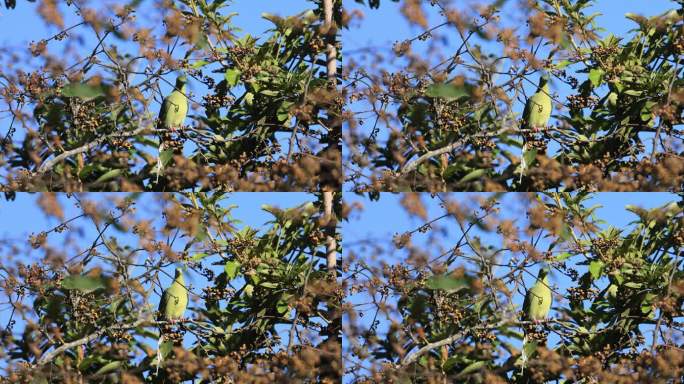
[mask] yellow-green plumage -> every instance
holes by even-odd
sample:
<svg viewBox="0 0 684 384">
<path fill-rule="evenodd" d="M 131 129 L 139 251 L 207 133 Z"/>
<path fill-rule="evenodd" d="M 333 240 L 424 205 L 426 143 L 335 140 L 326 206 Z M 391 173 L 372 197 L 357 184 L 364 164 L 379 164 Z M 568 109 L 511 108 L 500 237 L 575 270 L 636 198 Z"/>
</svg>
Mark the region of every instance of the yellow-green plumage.
<svg viewBox="0 0 684 384">
<path fill-rule="evenodd" d="M 527 292 L 523 304 L 523 313 L 522 320 L 527 321 L 538 321 L 546 319 L 550 310 L 552 302 L 552 292 L 549 285 L 548 276 L 548 270 L 542 267 L 539 272 L 536 282 Z M 529 340 L 526 331 L 523 340 L 523 346 L 520 359 L 521 367 L 521 374 L 524 378 L 524 371 L 527 360 L 534 354 L 538 344 L 541 340 Z"/>
<path fill-rule="evenodd" d="M 188 302 L 188 294 L 181 269 L 177 268 L 175 272 L 175 277 L 173 282 L 170 287 L 163 292 L 159 307 L 160 319 L 165 320 L 175 320 L 182 317 L 186 309 Z"/>
<path fill-rule="evenodd" d="M 552 105 L 547 76 L 542 76 L 536 93 L 528 99 L 523 112 L 523 120 L 522 129 L 538 128 L 542 128 L 546 127 L 551 115 Z"/>
<path fill-rule="evenodd" d="M 160 110 L 157 129 L 164 130 L 176 129 L 181 128 L 187 115 L 188 107 L 188 100 L 186 94 L 186 87 L 187 79 L 185 75 L 182 75 L 177 78 L 174 91 L 164 99 Z M 162 168 L 166 164 L 162 164 L 162 154 L 165 149 L 163 141 L 160 141 L 159 150 L 159 158 L 157 166 L 157 179 Z"/>
<path fill-rule="evenodd" d="M 536 93 L 527 100 L 523 113 L 521 129 L 526 130 L 537 128 L 546 128 L 551 115 L 552 105 L 548 82 L 549 80 L 548 75 L 543 75 L 540 79 L 538 88 Z M 522 152 L 522 158 L 520 168 L 520 182 L 522 182 L 522 178 L 527 165 L 525 160 L 527 151 L 525 142 L 523 143 Z"/>
<path fill-rule="evenodd" d="M 551 307 L 552 301 L 552 293 L 549 287 L 548 272 L 546 269 L 542 268 L 539 272 L 536 283 L 527 292 L 523 305 L 523 314 L 524 320 L 531 321 L 536 321 L 543 320 L 547 317 Z"/>
<path fill-rule="evenodd" d="M 186 76 L 182 75 L 177 78 L 174 91 L 168 96 L 163 101 L 159 116 L 160 126 L 163 128 L 176 128 L 181 127 L 187 115 L 188 107 L 188 102 L 186 94 L 186 84 L 187 80 Z"/>
<path fill-rule="evenodd" d="M 174 280 L 170 286 L 163 292 L 159 305 L 158 311 L 159 313 L 158 320 L 167 321 L 177 320 L 182 318 L 188 303 L 188 293 L 181 268 L 176 268 Z M 156 373 L 158 374 L 162 359 L 168 355 L 174 342 L 170 341 L 164 342 L 164 334 L 162 333 L 158 341 L 157 358 L 157 368 Z M 163 348 L 167 352 L 161 352 Z M 163 331 L 163 327 L 159 329 Z M 168 347 L 164 348 L 165 344 Z"/>
</svg>

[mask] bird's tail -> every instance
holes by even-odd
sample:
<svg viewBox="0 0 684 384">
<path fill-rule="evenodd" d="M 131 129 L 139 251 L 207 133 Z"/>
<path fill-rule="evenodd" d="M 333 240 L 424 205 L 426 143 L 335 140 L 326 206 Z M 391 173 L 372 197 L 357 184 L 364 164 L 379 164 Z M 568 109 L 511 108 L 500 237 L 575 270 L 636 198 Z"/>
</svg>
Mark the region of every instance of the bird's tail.
<svg viewBox="0 0 684 384">
<path fill-rule="evenodd" d="M 519 183 L 521 184 L 524 173 L 527 166 L 525 158 L 526 147 L 526 143 L 524 142 L 523 141 L 522 149 L 520 171 Z"/>
<path fill-rule="evenodd" d="M 159 368 L 161 363 L 162 356 L 161 355 L 161 346 L 163 339 L 163 334 L 160 334 L 160 336 L 158 340 L 157 353 L 157 360 L 156 373 L 154 374 L 158 375 Z"/>
<path fill-rule="evenodd" d="M 524 337 L 522 342 L 521 357 L 521 376 L 523 376 L 525 367 L 528 360 L 528 358 L 525 347 L 528 341 L 527 334 L 525 331 Z"/>
<path fill-rule="evenodd" d="M 161 122 L 157 127 L 159 133 L 158 134 L 159 139 L 158 154 L 156 167 L 155 171 L 156 175 L 155 185 L 159 183 L 159 177 L 162 172 L 164 164 L 163 164 L 162 160 L 162 156 L 165 149 L 163 133 L 162 135 L 159 129 L 162 128 Z"/>
<path fill-rule="evenodd" d="M 155 184 L 158 184 L 159 180 L 159 177 L 162 171 L 163 164 L 162 163 L 162 153 L 164 149 L 163 141 L 162 141 L 160 137 L 160 144 L 159 144 L 157 161 L 156 170 L 156 177 Z"/>
</svg>

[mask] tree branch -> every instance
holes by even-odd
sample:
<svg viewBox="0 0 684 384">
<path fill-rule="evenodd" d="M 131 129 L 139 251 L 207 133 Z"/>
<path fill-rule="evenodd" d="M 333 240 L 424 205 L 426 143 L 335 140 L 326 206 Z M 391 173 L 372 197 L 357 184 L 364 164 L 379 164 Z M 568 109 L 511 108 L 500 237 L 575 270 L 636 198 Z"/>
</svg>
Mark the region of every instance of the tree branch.
<svg viewBox="0 0 684 384">
<path fill-rule="evenodd" d="M 336 275 L 337 253 L 336 255 L 337 244 L 335 236 L 335 230 L 336 226 L 333 213 L 333 192 L 325 191 L 323 195 L 324 215 L 326 224 L 326 248 L 327 270 L 334 276 Z"/>
<path fill-rule="evenodd" d="M 118 325 L 108 328 L 104 328 L 99 330 L 94 333 L 80 339 L 64 344 L 50 352 L 45 354 L 37 361 L 36 366 L 42 366 L 52 361 L 57 356 L 63 352 L 71 348 L 86 344 L 100 337 L 110 330 L 118 330 L 134 328 L 148 322 L 152 324 L 149 325 L 155 325 L 153 323 L 158 323 L 155 321 L 142 319 L 130 324 Z"/>
<path fill-rule="evenodd" d="M 447 338 L 433 343 L 429 343 L 422 347 L 412 354 L 406 355 L 402 360 L 400 365 L 405 366 L 409 365 L 416 361 L 419 357 L 433 349 L 450 344 L 460 339 L 466 335 L 472 329 L 468 329 L 453 335 Z"/>
<path fill-rule="evenodd" d="M 449 145 L 435 150 L 429 151 L 419 157 L 415 160 L 407 162 L 401 169 L 400 173 L 405 174 L 410 172 L 416 169 L 420 164 L 429 159 L 442 154 L 450 152 L 455 149 L 465 144 L 469 140 L 476 137 L 490 137 L 497 136 L 509 130 L 510 128 L 504 127 L 493 133 L 485 133 L 468 137 L 464 137 Z"/>
<path fill-rule="evenodd" d="M 551 323 L 555 324 L 559 324 L 567 326 L 567 322 L 554 319 L 548 319 L 540 321 L 519 321 L 512 319 L 507 319 L 494 324 L 484 325 L 476 327 L 472 327 L 453 335 L 445 339 L 430 343 L 427 344 L 411 354 L 406 355 L 401 361 L 399 365 L 403 367 L 415 362 L 419 357 L 433 349 L 450 344 L 462 338 L 474 329 L 494 329 L 505 325 L 514 326 L 518 326 L 536 324 L 547 324 Z"/>
<path fill-rule="evenodd" d="M 41 356 L 36 363 L 35 366 L 42 366 L 50 362 L 61 353 L 69 349 L 86 344 L 104 335 L 109 331 L 118 330 L 126 330 L 135 328 L 142 325 L 149 326 L 157 326 L 169 324 L 188 323 L 195 324 L 206 329 L 201 323 L 191 319 L 181 319 L 170 321 L 162 321 L 147 319 L 141 319 L 129 324 L 119 324 L 106 328 L 101 329 L 89 335 L 77 340 L 64 344 L 57 348 Z"/>
<path fill-rule="evenodd" d="M 42 163 L 36 173 L 43 174 L 50 170 L 59 162 L 71 156 L 85 152 L 106 141 L 113 138 L 129 137 L 139 135 L 147 130 L 151 131 L 151 128 L 141 127 L 129 132 L 118 132 L 103 136 L 100 137 L 82 146 L 66 151 L 55 157 Z"/>
</svg>

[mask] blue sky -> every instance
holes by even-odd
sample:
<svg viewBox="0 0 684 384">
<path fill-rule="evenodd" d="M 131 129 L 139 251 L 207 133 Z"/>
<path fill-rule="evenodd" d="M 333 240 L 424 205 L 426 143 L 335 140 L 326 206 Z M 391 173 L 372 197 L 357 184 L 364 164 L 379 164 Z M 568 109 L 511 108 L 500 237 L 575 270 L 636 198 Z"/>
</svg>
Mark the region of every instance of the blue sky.
<svg viewBox="0 0 684 384">
<path fill-rule="evenodd" d="M 354 214 L 349 222 L 343 222 L 344 242 L 350 242 L 360 238 L 374 237 L 380 239 L 389 239 L 393 235 L 420 225 L 421 221 L 407 215 L 399 204 L 402 194 L 382 193 L 379 201 L 370 201 L 364 196 L 348 193 L 343 196 L 348 203 L 359 202 L 363 204 L 364 208 L 363 212 Z M 603 206 L 597 210 L 597 216 L 609 220 L 611 224 L 616 225 L 626 224 L 636 217 L 634 215 L 623 208 L 629 204 L 642 206 L 646 208 L 656 207 L 670 201 L 677 201 L 677 195 L 668 193 L 639 192 L 635 193 L 603 192 L 595 195 L 594 202 Z M 429 198 L 429 193 L 425 193 L 422 198 L 428 209 L 429 217 L 435 217 L 443 213 L 437 201 Z M 482 195 L 487 196 L 492 194 L 460 193 L 453 193 L 452 196 L 467 196 Z M 510 202 L 517 193 L 509 193 L 506 197 Z"/>
<path fill-rule="evenodd" d="M 43 230 L 59 223 L 55 218 L 46 218 L 35 202 L 40 194 L 32 193 L 17 193 L 16 200 L 8 202 L 4 198 L 0 198 L 0 237 L 12 236 L 19 237 Z M 292 207 L 311 200 L 314 196 L 304 193 L 281 193 L 275 192 L 245 193 L 233 193 L 226 199 L 226 203 L 239 205 L 233 211 L 233 216 L 242 221 L 244 225 L 261 226 L 272 216 L 260 208 L 262 204 L 273 205 L 283 208 Z M 64 201 L 65 213 L 67 217 L 78 211 L 62 196 L 59 201 Z M 154 193 L 146 193 L 138 205 L 139 209 L 150 209 L 143 204 L 147 199 L 151 199 Z M 88 197 L 99 199 L 101 194 L 97 193 L 89 193 Z M 110 195 L 127 196 L 124 192 Z"/>
<path fill-rule="evenodd" d="M 363 211 L 354 213 L 348 222 L 342 222 L 343 250 L 347 252 L 354 250 L 363 258 L 363 252 L 358 252 L 360 248 L 352 246 L 356 241 L 363 239 L 374 239 L 377 244 L 384 245 L 388 243 L 394 234 L 413 229 L 421 225 L 422 221 L 408 216 L 398 203 L 402 195 L 385 193 L 381 195 L 380 200 L 371 202 L 365 197 L 348 193 L 344 196 L 348 203 L 358 202 L 364 205 Z M 0 201 L 0 238 L 10 237 L 23 242 L 30 233 L 35 233 L 55 225 L 57 221 L 45 217 L 35 204 L 38 194 L 20 193 L 14 202 Z M 270 218 L 269 214 L 260 209 L 263 204 L 275 205 L 283 208 L 290 207 L 312 200 L 312 196 L 301 193 L 234 193 L 224 203 L 239 205 L 233 212 L 233 216 L 247 225 L 259 228 Z M 624 209 L 625 205 L 631 204 L 649 208 L 660 206 L 668 202 L 677 200 L 677 195 L 665 193 L 599 193 L 587 205 L 599 204 L 603 206 L 597 212 L 597 217 L 604 219 L 611 225 L 623 227 L 636 217 Z M 506 194 L 502 207 L 504 214 L 510 217 L 518 217 L 522 209 L 517 205 L 520 194 Z M 423 194 L 422 198 L 428 209 L 428 217 L 433 218 L 443 213 L 437 200 L 430 198 L 430 194 Z M 138 209 L 153 217 L 156 212 L 152 204 L 144 204 L 154 198 L 153 194 L 145 194 L 138 204 Z M 442 242 L 443 247 L 450 247 L 453 243 L 453 236 L 459 232 L 452 225 L 447 232 L 437 236 Z M 563 281 L 558 275 L 552 275 L 552 282 L 562 290 L 567 287 L 567 281 Z M 465 201 L 482 194 L 462 194 L 452 194 Z M 77 211 L 68 203 L 64 205 L 68 217 Z M 417 234 L 413 240 L 418 244 L 426 240 L 427 235 Z M 394 258 L 385 255 L 387 261 L 397 261 L 402 252 L 397 251 Z M 356 295 L 350 298 L 351 302 L 359 302 L 363 295 Z M 189 281 L 199 290 L 202 285 L 195 279 Z M 6 314 L 0 312 L 0 324 L 5 324 Z M 87 245 L 93 238 L 85 235 L 82 239 Z M 90 194 L 90 198 L 100 198 L 102 194 Z M 532 277 L 528 276 L 526 280 L 528 284 L 532 282 Z M 152 304 L 154 308 L 157 304 L 156 295 Z M 186 345 L 192 342 L 191 338 L 186 338 Z M 550 343 L 555 340 L 551 336 Z"/>
<path fill-rule="evenodd" d="M 18 0 L 16 8 L 11 10 L 0 7 L 0 47 L 23 53 L 22 57 L 26 55 L 29 43 L 50 37 L 61 31 L 56 26 L 47 27 L 37 12 L 39 2 L 29 2 L 25 0 Z M 224 14 L 237 13 L 232 20 L 232 25 L 240 30 L 232 31 L 239 37 L 249 34 L 255 37 L 268 36 L 268 31 L 274 24 L 262 18 L 262 13 L 266 13 L 287 16 L 298 14 L 314 7 L 312 1 L 300 0 L 239 0 L 231 3 L 224 9 Z M 54 55 L 62 55 L 62 48 L 70 44 L 72 51 L 66 57 L 70 58 L 74 56 L 83 57 L 89 55 L 97 44 L 97 40 L 88 26 L 81 26 L 74 29 L 72 33 L 85 37 L 77 43 L 68 38 L 62 41 L 52 40 L 48 45 L 48 52 Z M 145 0 L 137 9 L 136 16 L 142 26 L 149 27 L 158 21 L 151 19 L 159 15 L 156 5 L 156 0 Z M 114 45 L 120 53 L 137 54 L 137 46 L 110 36 L 106 41 L 108 45 Z M 208 90 L 201 83 L 189 79 L 188 90 L 192 95 L 192 100 L 200 102 Z M 74 15 L 74 8 L 59 4 L 67 27 L 77 24 L 81 19 Z M 170 93 L 176 77 L 175 72 L 164 76 L 165 81 L 159 82 L 161 92 L 164 96 Z M 20 62 L 16 66 L 26 72 L 30 72 L 43 62 L 42 57 L 34 58 L 28 63 Z M 5 137 L 11 117 L 10 113 L 0 113 L 0 137 Z M 112 10 L 113 6 L 129 2 L 113 1 L 90 2 L 91 7 L 98 9 L 108 6 Z M 224 78 L 223 73 L 211 73 L 215 66 L 204 67 L 204 74 L 213 78 L 218 82 Z M 285 131 L 276 134 L 283 148 L 287 148 L 287 142 L 291 135 Z M 156 103 L 152 103 L 150 110 L 154 117 L 158 113 L 162 98 L 155 94 Z M 180 59 L 188 48 L 184 46 L 175 48 L 174 57 Z M 184 152 L 187 156 L 197 147 L 189 140 L 184 147 Z M 129 78 L 130 84 L 138 84 L 143 80 L 141 75 L 134 75 Z M 135 69 L 141 71 L 148 62 L 144 60 L 138 60 Z M 25 133 L 21 128 L 14 135 L 15 142 L 22 139 Z M 160 25 L 154 35 L 158 36 L 164 33 Z M 100 71 L 100 67 L 86 74 L 91 76 Z M 155 154 L 152 147 L 145 147 L 145 151 Z M 203 115 L 204 111 L 201 107 L 195 114 Z M 76 59 L 66 59 L 67 63 L 75 63 Z M 191 125 L 192 121 L 188 118 L 184 124 Z M 33 109 L 27 106 L 28 111 Z"/>
<path fill-rule="evenodd" d="M 0 47 L 14 47 L 17 51 L 25 50 L 29 43 L 49 37 L 59 32 L 57 27 L 45 25 L 37 12 L 39 2 L 28 2 L 24 0 L 18 0 L 16 8 L 10 11 L 0 6 Z M 238 36 L 248 34 L 259 36 L 265 33 L 273 24 L 261 17 L 262 13 L 271 13 L 283 16 L 293 15 L 312 8 L 312 3 L 305 0 L 290 0 L 286 2 L 278 0 L 251 0 L 249 1 L 235 1 L 226 8 L 224 12 L 238 14 L 232 19 L 234 27 L 239 27 L 242 31 L 235 31 Z M 65 18 L 66 28 L 80 21 L 78 17 L 74 15 L 74 8 L 61 5 L 61 9 Z M 91 53 L 95 41 L 91 33 L 83 33 L 86 37 L 80 50 L 76 50 L 81 54 Z M 148 0 L 142 2 L 136 13 L 138 19 L 147 20 L 151 16 L 144 12 L 154 5 L 152 1 Z M 113 39 L 108 42 L 114 43 L 120 51 L 126 52 L 128 47 L 121 40 Z M 87 27 L 78 27 L 74 32 L 83 32 L 88 31 Z M 171 84 L 176 79 L 173 75 L 167 79 Z M 171 86 L 167 84 L 162 87 L 163 91 L 169 90 Z M 121 4 L 121 1 L 110 1 L 106 4 Z M 53 41 L 50 45 L 59 44 Z M 66 38 L 62 43 L 69 42 Z"/>
<path fill-rule="evenodd" d="M 345 198 L 347 203 L 360 203 L 365 208 L 360 212 L 356 211 L 342 226 L 343 236 L 343 256 L 353 252 L 358 259 L 363 260 L 371 265 L 375 265 L 382 261 L 392 264 L 402 263 L 407 254 L 405 250 L 398 250 L 390 245 L 393 236 L 420 227 L 425 221 L 408 215 L 399 203 L 401 194 L 382 193 L 379 201 L 370 201 L 365 197 L 346 193 Z M 602 205 L 596 212 L 596 217 L 606 221 L 601 228 L 606 228 L 610 225 L 620 228 L 629 228 L 629 223 L 637 219 L 636 215 L 624 209 L 626 205 L 634 205 L 646 208 L 654 208 L 679 199 L 676 194 L 664 193 L 598 193 L 584 205 L 590 207 L 597 204 Z M 412 243 L 428 251 L 428 257 L 433 258 L 454 246 L 461 233 L 453 219 L 447 218 L 439 222 L 446 232 L 430 231 L 425 234 L 417 233 L 412 236 Z M 504 197 L 500 206 L 502 212 L 501 217 L 521 221 L 521 227 L 526 220 L 522 214 L 526 211 L 520 203 L 522 194 L 508 193 Z M 426 193 L 421 197 L 427 209 L 429 220 L 443 215 L 444 211 L 439 205 L 439 200 Z M 567 277 L 558 273 L 552 273 L 550 277 L 552 285 L 556 285 L 559 293 L 564 294 L 571 283 Z M 470 234 L 480 236 L 484 244 L 501 245 L 500 236 L 477 231 Z M 468 206 L 475 196 L 489 196 L 493 194 L 463 193 L 452 193 L 452 198 L 460 200 Z M 367 326 L 374 312 L 372 304 L 356 308 L 367 313 L 360 321 Z M 355 304 L 370 303 L 365 293 L 359 293 L 348 297 L 348 302 Z M 383 247 L 387 250 L 380 255 L 378 260 L 369 260 L 375 246 Z M 381 339 L 389 322 L 381 317 L 379 330 Z M 515 295 L 515 304 L 521 309 L 524 292 Z M 534 275 L 528 275 L 524 277 L 527 287 L 534 283 Z M 558 342 L 558 337 L 551 333 L 549 340 L 550 346 Z M 435 239 L 438 245 L 427 246 L 430 239 Z M 508 271 L 501 267 L 494 274 L 503 274 Z M 567 301 L 562 302 L 555 300 L 554 305 L 567 305 Z M 578 266 L 580 274 L 586 272 L 586 267 Z M 365 246 L 359 243 L 365 240 L 370 240 L 369 244 Z M 531 271 L 536 274 L 537 266 Z M 344 339 L 345 348 L 349 344 Z M 646 339 L 651 336 L 647 332 Z"/>
<path fill-rule="evenodd" d="M 350 1 L 344 4 L 350 10 L 358 9 L 364 13 L 364 19 L 359 23 L 354 23 L 361 28 L 353 28 L 343 35 L 344 50 L 355 50 L 360 48 L 373 47 L 384 49 L 391 49 L 394 42 L 415 36 L 422 32 L 418 27 L 410 27 L 399 11 L 401 3 L 395 3 L 388 0 L 382 0 L 380 8 L 372 10 L 365 6 Z M 596 19 L 598 25 L 617 35 L 623 35 L 633 28 L 633 23 L 624 18 L 624 14 L 629 12 L 651 16 L 659 14 L 676 6 L 676 2 L 669 0 L 658 0 L 617 2 L 613 0 L 597 0 L 588 13 L 598 12 L 603 14 Z M 442 21 L 433 10 L 430 14 L 430 27 Z M 508 8 L 517 2 L 514 0 L 509 0 Z M 457 7 L 461 7 L 463 2 L 457 1 Z M 454 31 L 454 37 L 457 41 L 457 35 Z M 432 9 L 426 6 L 426 10 Z M 486 4 L 490 2 L 480 2 Z"/>
<path fill-rule="evenodd" d="M 29 236 L 51 228 L 59 224 L 57 219 L 45 216 L 36 204 L 39 194 L 18 193 L 15 201 L 8 202 L 4 199 L 0 200 L 0 239 L 13 239 L 24 243 Z M 239 229 L 247 226 L 257 229 L 264 227 L 268 221 L 272 219 L 272 215 L 262 209 L 263 204 L 283 208 L 291 208 L 309 201 L 314 201 L 315 197 L 306 193 L 288 193 L 266 192 L 264 193 L 233 193 L 223 202 L 223 206 L 236 205 L 232 212 L 232 217 L 241 223 L 235 225 Z M 136 206 L 142 218 L 156 218 L 160 217 L 159 205 L 155 203 L 154 193 L 144 193 L 137 202 Z M 81 220 L 76 222 L 86 228 L 74 247 L 89 247 L 97 233 L 92 225 L 83 225 L 87 222 Z M 60 201 L 64 202 L 63 207 L 67 219 L 76 215 L 80 212 L 74 205 L 75 201 L 65 199 L 62 194 Z M 91 193 L 86 195 L 90 199 L 101 201 L 106 201 L 105 195 L 128 196 L 124 193 L 112 194 Z M 62 244 L 63 236 L 54 233 L 48 236 L 48 242 L 58 247 Z M 132 237 L 118 232 L 110 232 L 110 235 L 122 235 L 116 238 L 120 244 L 125 244 Z M 17 259 L 29 262 L 35 261 L 31 255 L 23 255 Z M 173 275 L 173 267 L 168 267 L 167 278 Z M 155 224 L 159 227 L 162 222 L 158 219 Z M 188 277 L 191 281 L 194 277 L 191 272 Z M 3 317 L 0 313 L 0 325 Z"/>
<path fill-rule="evenodd" d="M 9 10 L 0 6 L 0 29 L 3 33 L 0 38 L 0 46 L 26 46 L 26 43 L 39 40 L 59 32 L 55 27 L 46 27 L 37 12 L 39 2 L 29 2 L 25 0 L 17 0 L 17 5 L 15 9 Z M 229 13 L 236 12 L 237 14 L 233 19 L 233 24 L 243 29 L 238 35 L 249 33 L 257 35 L 269 28 L 272 24 L 261 17 L 263 12 L 286 16 L 296 14 L 312 7 L 313 3 L 305 0 L 254 0 L 244 1 L 238 0 L 229 5 L 226 9 Z M 67 26 L 76 19 L 73 15 L 73 9 L 62 6 Z M 154 5 L 150 0 L 145 0 L 137 11 L 138 17 L 144 17 L 145 10 Z M 107 1 L 106 4 L 121 4 L 127 2 L 115 1 Z"/>
<path fill-rule="evenodd" d="M 0 199 L 0 239 L 26 244 L 28 236 L 56 226 L 59 222 L 53 218 L 47 218 L 36 205 L 39 194 L 18 193 L 15 201 L 8 202 L 4 198 Z M 232 193 L 224 200 L 223 206 L 236 205 L 232 212 L 232 217 L 243 223 L 236 225 L 239 229 L 247 225 L 255 229 L 269 228 L 266 223 L 272 219 L 272 215 L 262 210 L 263 204 L 283 208 L 291 208 L 316 199 L 314 195 L 303 193 Z M 91 225 L 82 218 L 73 224 L 86 229 L 81 233 L 67 231 L 61 234 L 50 234 L 47 241 L 59 250 L 67 249 L 66 254 L 71 256 L 70 249 L 75 255 L 76 250 L 89 247 L 97 234 Z M 151 219 L 160 217 L 159 205 L 155 203 L 155 193 L 146 193 L 141 196 L 136 205 L 140 217 Z M 192 291 L 198 293 L 206 284 L 206 279 L 190 270 L 185 276 Z M 75 201 L 66 199 L 62 194 L 60 198 L 67 219 L 81 212 L 74 207 Z M 108 230 L 108 235 L 115 236 L 119 245 L 124 245 L 133 239 L 130 235 Z M 12 255 L 14 260 L 30 264 L 37 262 L 35 254 L 28 255 Z M 4 327 L 7 323 L 9 312 L 6 305 L 0 304 L 0 327 Z M 166 276 L 160 274 L 163 286 L 169 286 L 173 273 L 173 266 L 169 266 L 166 271 Z M 152 309 L 157 308 L 161 292 L 157 289 L 156 294 L 151 295 L 149 303 Z M 110 194 L 96 193 L 87 195 L 88 199 L 99 201 L 105 204 L 105 196 Z M 196 340 L 189 332 L 183 342 L 187 347 Z M 245 281 L 240 278 L 232 281 L 233 287 L 240 288 Z M 24 324 L 19 318 L 13 331 L 20 332 Z M 220 273 L 222 266 L 212 266 L 205 262 L 203 267 L 213 269 Z M 131 275 L 136 276 L 144 271 L 135 266 L 131 271 Z M 280 325 L 276 328 L 284 333 L 289 330 L 290 326 Z M 3 254 L 5 247 L 0 247 L 0 258 L 6 258 L 10 255 Z M 63 245 L 66 238 L 71 238 L 72 242 L 67 248 Z M 157 219 L 154 227 L 159 228 L 162 221 Z M 0 371 L 6 363 L 0 362 Z M 123 197 L 128 194 L 111 194 Z M 190 311 L 186 311 L 186 316 L 190 316 Z"/>
<path fill-rule="evenodd" d="M 414 38 L 424 31 L 419 27 L 409 25 L 400 11 L 401 3 L 395 3 L 388 0 L 382 0 L 380 8 L 372 10 L 365 6 L 349 1 L 347 5 L 351 12 L 358 9 L 364 16 L 362 20 L 353 22 L 351 29 L 343 34 L 342 39 L 346 60 L 353 59 L 367 68 L 375 65 L 390 71 L 398 70 L 400 66 L 405 66 L 406 60 L 397 60 L 397 67 L 386 63 L 379 64 L 373 56 L 364 57 L 362 53 L 370 47 L 373 53 L 381 54 L 386 58 L 391 58 L 393 44 L 409 38 Z M 596 20 L 597 26 L 606 29 L 599 35 L 606 36 L 610 33 L 619 36 L 630 36 L 629 31 L 637 26 L 634 22 L 625 18 L 624 14 L 628 12 L 650 16 L 661 14 L 670 9 L 678 7 L 674 1 L 668 0 L 633 1 L 619 2 L 612 0 L 596 0 L 593 6 L 587 10 L 585 14 L 600 13 Z M 462 42 L 455 28 L 450 26 L 440 28 L 436 32 L 446 43 L 437 45 L 443 48 L 440 56 L 433 53 L 427 56 L 428 42 L 416 41 L 412 44 L 412 52 L 424 53 L 424 58 L 430 57 L 433 65 L 439 61 L 436 57 L 447 57 L 455 52 Z M 522 14 L 517 6 L 519 0 L 508 0 L 500 14 L 505 25 L 514 26 L 521 34 L 527 30 L 525 24 L 529 15 Z M 571 90 L 568 86 L 552 79 L 551 91 L 557 93 L 557 100 L 564 103 Z M 438 8 L 425 5 L 424 8 L 428 16 L 428 25 L 432 27 L 443 23 L 444 19 L 437 12 Z M 365 119 L 365 124 L 356 128 L 366 134 L 370 133 L 376 116 L 371 113 L 363 113 L 358 116 Z M 483 48 L 484 52 L 500 56 L 503 52 L 499 43 L 477 41 Z M 524 84 L 525 93 L 529 96 L 536 90 L 538 79 L 536 75 Z M 514 105 L 514 110 L 520 119 L 526 98 L 521 95 Z M 489 4 L 491 1 L 471 2 L 451 1 L 452 6 L 458 9 L 471 4 Z M 364 101 L 353 103 L 351 109 L 358 112 L 370 110 Z M 385 143 L 389 131 L 380 123 L 379 143 Z M 642 134 L 647 150 L 652 147 L 651 134 Z M 568 74 L 575 76 L 582 82 L 588 75 L 569 70 Z M 552 140 L 549 144 L 549 152 L 553 153 L 559 146 Z M 545 58 L 549 49 L 542 48 L 537 56 Z M 502 83 L 508 78 L 494 76 L 494 83 Z M 563 111 L 554 110 L 554 114 L 567 113 L 567 108 Z M 343 150 L 346 158 L 350 155 L 345 145 Z M 515 148 L 511 151 L 519 156 L 520 148 Z M 529 47 L 521 40 L 521 48 Z M 472 76 L 474 71 L 468 70 L 467 75 Z M 393 128 L 398 128 L 397 124 L 393 121 Z M 470 59 L 465 57 L 466 63 Z M 550 125 L 556 120 L 552 119 Z"/>
</svg>

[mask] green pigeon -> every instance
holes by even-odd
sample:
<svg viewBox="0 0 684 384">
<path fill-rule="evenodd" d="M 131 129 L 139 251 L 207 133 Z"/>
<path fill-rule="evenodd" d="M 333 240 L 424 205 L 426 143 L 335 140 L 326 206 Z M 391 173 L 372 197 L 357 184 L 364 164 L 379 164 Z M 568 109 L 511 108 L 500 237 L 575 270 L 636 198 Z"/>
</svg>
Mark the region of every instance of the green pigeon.
<svg viewBox="0 0 684 384">
<path fill-rule="evenodd" d="M 537 92 L 527 100 L 523 113 L 521 129 L 526 130 L 546 127 L 550 118 L 552 109 L 552 101 L 550 95 L 550 91 L 548 83 L 550 79 L 548 75 L 545 74 L 540 78 Z M 521 172 L 520 177 L 521 181 L 526 165 L 525 157 L 526 149 L 526 143 L 523 143 L 523 154 L 521 162 Z"/>
<path fill-rule="evenodd" d="M 165 290 L 162 295 L 158 311 L 160 320 L 176 320 L 182 318 L 188 303 L 188 293 L 181 268 L 176 268 L 174 280 L 170 287 Z"/>
<path fill-rule="evenodd" d="M 538 274 L 536 283 L 528 291 L 524 300 L 523 307 L 523 320 L 528 321 L 538 321 L 546 319 L 551 307 L 552 301 L 552 293 L 549 284 L 547 268 L 541 268 Z"/>
<path fill-rule="evenodd" d="M 544 267 L 540 269 L 535 284 L 528 290 L 524 300 L 522 321 L 532 321 L 536 322 L 546 319 L 550 310 L 552 302 L 552 293 L 548 278 L 548 269 Z M 522 360 L 523 371 L 528 357 L 536 348 L 537 342 L 528 342 L 527 333 L 523 339 Z"/>
<path fill-rule="evenodd" d="M 188 303 L 188 293 L 181 268 L 176 268 L 174 280 L 169 288 L 164 291 L 160 301 L 158 310 L 159 314 L 157 320 L 168 321 L 177 320 L 182 318 Z M 157 375 L 162 360 L 167 354 L 173 344 L 171 341 L 163 342 L 164 336 L 162 332 L 158 340 L 157 359 Z M 162 345 L 168 346 L 166 353 L 162 353 Z"/>
<path fill-rule="evenodd" d="M 186 88 L 187 78 L 184 74 L 177 77 L 174 89 L 169 96 L 164 99 L 159 114 L 157 129 L 177 129 L 181 128 L 186 117 L 188 109 L 188 99 L 186 95 Z M 167 151 L 164 145 L 164 141 L 160 139 L 159 152 L 159 156 L 157 164 L 157 182 L 163 167 L 168 161 L 173 153 L 172 149 Z M 167 160 L 163 160 L 164 156 Z"/>
</svg>

